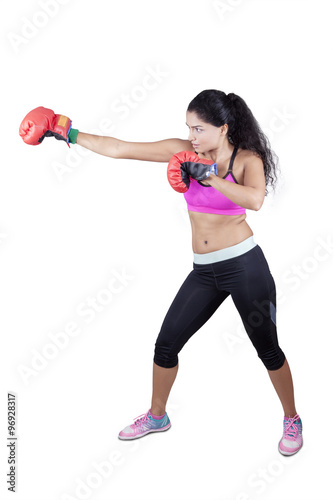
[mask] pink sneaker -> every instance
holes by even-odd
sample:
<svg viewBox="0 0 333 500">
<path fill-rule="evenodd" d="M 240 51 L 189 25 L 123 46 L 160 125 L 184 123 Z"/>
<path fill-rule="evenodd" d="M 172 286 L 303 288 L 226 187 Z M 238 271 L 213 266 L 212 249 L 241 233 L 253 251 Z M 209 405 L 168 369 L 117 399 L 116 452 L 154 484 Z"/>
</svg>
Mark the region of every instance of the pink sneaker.
<svg viewBox="0 0 333 500">
<path fill-rule="evenodd" d="M 164 431 L 170 428 L 171 424 L 168 416 L 166 412 L 161 418 L 154 418 L 149 410 L 144 414 L 136 418 L 134 423 L 124 428 L 118 435 L 119 439 L 126 440 L 135 439 L 143 436 L 151 432 L 155 432 Z"/>
<path fill-rule="evenodd" d="M 302 421 L 297 413 L 293 418 L 284 417 L 283 428 L 283 436 L 280 441 L 278 446 L 279 452 L 283 455 L 287 456 L 292 455 L 299 451 L 303 444 L 302 431 Z"/>
</svg>

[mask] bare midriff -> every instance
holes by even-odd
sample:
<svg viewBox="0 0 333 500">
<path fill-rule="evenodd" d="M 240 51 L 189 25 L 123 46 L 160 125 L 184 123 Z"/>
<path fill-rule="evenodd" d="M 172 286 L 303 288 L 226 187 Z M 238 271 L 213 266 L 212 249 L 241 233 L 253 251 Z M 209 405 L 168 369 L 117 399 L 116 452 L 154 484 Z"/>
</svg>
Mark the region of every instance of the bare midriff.
<svg viewBox="0 0 333 500">
<path fill-rule="evenodd" d="M 239 243 L 253 235 L 253 232 L 246 221 L 246 214 L 234 215 L 213 214 L 188 211 L 192 230 L 192 243 L 193 253 L 202 254 L 219 250 Z"/>
</svg>

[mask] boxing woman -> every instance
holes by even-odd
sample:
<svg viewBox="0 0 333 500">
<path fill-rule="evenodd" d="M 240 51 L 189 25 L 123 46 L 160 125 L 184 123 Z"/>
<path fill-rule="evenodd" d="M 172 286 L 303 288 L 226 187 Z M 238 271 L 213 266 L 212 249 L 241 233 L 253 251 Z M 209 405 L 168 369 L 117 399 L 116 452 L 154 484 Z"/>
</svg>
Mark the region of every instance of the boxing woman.
<svg viewBox="0 0 333 500">
<path fill-rule="evenodd" d="M 204 90 L 189 103 L 186 114 L 188 140 L 172 139 L 143 143 L 127 142 L 111 137 L 103 137 L 84 133 L 72 128 L 72 121 L 64 115 L 55 115 L 52 110 L 41 107 L 32 110 L 21 123 L 19 134 L 27 144 L 39 145 L 47 136 L 53 136 L 70 144 L 78 144 L 97 153 L 117 159 L 132 159 L 168 163 L 168 179 L 172 187 L 185 195 L 192 231 L 193 268 L 178 291 L 165 317 L 156 340 L 153 361 L 153 390 L 150 410 L 134 419 L 134 423 L 124 428 L 117 436 L 121 439 L 136 439 L 149 433 L 168 430 L 171 424 L 165 407 L 179 367 L 178 354 L 192 335 L 202 327 L 230 294 L 249 338 L 266 369 L 282 405 L 284 413 L 283 434 L 277 447 L 282 455 L 294 455 L 302 446 L 302 422 L 295 408 L 293 385 L 289 364 L 278 342 L 277 332 L 275 283 L 262 249 L 254 240 L 253 232 L 246 221 L 246 210 L 259 210 L 268 192 L 267 186 L 276 182 L 276 161 L 268 141 L 247 105 L 241 97 L 216 90 Z"/>
</svg>

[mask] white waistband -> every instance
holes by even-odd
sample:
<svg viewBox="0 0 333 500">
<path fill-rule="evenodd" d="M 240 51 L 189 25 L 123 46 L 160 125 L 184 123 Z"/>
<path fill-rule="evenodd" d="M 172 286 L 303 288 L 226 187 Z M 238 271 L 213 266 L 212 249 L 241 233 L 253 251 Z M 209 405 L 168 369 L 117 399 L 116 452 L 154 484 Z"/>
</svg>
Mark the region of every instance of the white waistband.
<svg viewBox="0 0 333 500">
<path fill-rule="evenodd" d="M 237 244 L 226 248 L 211 252 L 202 254 L 193 253 L 194 259 L 194 263 L 199 264 L 209 264 L 239 256 L 255 247 L 258 244 L 254 242 L 253 235 L 248 238 Z"/>
</svg>

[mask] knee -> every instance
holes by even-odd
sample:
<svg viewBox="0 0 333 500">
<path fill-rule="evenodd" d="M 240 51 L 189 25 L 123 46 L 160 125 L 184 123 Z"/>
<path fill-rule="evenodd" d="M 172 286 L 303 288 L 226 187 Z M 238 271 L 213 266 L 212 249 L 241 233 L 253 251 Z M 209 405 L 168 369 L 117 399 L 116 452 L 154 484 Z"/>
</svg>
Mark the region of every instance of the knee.
<svg viewBox="0 0 333 500">
<path fill-rule="evenodd" d="M 283 365 L 285 361 L 285 355 L 279 346 L 276 346 L 278 347 L 264 352 L 260 352 L 259 351 L 258 356 L 261 360 L 266 368 L 266 369 L 271 371 L 280 369 Z"/>
<path fill-rule="evenodd" d="M 156 343 L 155 345 L 154 356 L 154 362 L 159 366 L 166 368 L 171 368 L 177 365 L 178 363 L 178 357 L 177 353 L 172 352 L 171 348 L 168 346 L 164 346 Z"/>
</svg>

